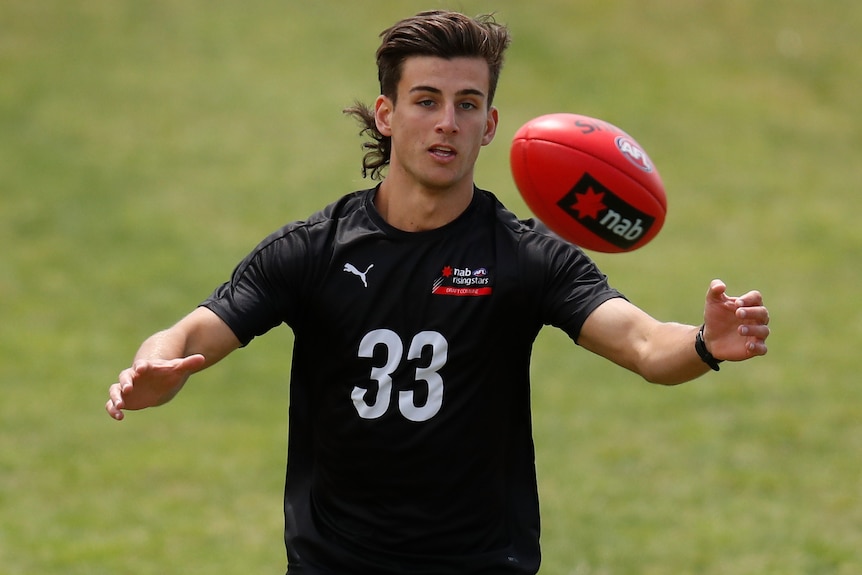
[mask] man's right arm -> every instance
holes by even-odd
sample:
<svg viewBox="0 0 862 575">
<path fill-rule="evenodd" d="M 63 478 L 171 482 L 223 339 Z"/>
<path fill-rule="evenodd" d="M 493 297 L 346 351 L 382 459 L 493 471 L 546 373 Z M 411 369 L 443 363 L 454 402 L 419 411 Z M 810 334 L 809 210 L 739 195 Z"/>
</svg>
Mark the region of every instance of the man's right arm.
<svg viewBox="0 0 862 575">
<path fill-rule="evenodd" d="M 109 398 L 105 407 L 109 415 L 118 421 L 123 419 L 125 410 L 137 410 L 164 404 L 171 400 L 181 389 L 191 375 L 218 362 L 231 352 L 240 347 L 241 343 L 230 328 L 217 315 L 207 308 L 199 307 L 170 328 L 155 334 L 144 341 L 135 356 L 132 366 L 119 373 L 118 382 L 109 387 Z"/>
</svg>

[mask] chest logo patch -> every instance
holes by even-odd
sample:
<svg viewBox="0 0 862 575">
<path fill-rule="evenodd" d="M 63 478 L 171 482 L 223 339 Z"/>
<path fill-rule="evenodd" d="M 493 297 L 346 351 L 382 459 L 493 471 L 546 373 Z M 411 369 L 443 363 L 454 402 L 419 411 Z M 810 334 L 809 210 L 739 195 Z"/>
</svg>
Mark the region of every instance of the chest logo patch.
<svg viewBox="0 0 862 575">
<path fill-rule="evenodd" d="M 361 271 L 351 263 L 344 263 L 343 271 L 354 275 L 358 277 L 362 282 L 363 286 L 366 288 L 368 287 L 367 276 L 368 272 L 374 267 L 374 263 L 369 265 L 364 272 Z"/>
<path fill-rule="evenodd" d="M 432 294 L 465 297 L 491 295 L 493 290 L 490 271 L 484 267 L 472 268 L 446 265 L 442 268 L 440 277 L 435 280 L 432 286 Z"/>
</svg>

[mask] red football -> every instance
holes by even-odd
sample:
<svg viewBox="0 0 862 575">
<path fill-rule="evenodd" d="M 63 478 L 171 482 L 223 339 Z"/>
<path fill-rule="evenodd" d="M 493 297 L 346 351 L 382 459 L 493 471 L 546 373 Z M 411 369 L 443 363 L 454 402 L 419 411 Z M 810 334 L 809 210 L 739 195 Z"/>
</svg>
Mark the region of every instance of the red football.
<svg viewBox="0 0 862 575">
<path fill-rule="evenodd" d="M 656 168 L 641 146 L 624 131 L 602 120 L 576 114 L 558 113 L 538 117 L 524 124 L 515 134 L 510 153 L 511 168 L 516 185 L 528 206 L 539 219 L 560 236 L 583 248 L 601 252 L 627 252 L 642 247 L 656 236 L 664 223 L 667 205 L 664 187 Z"/>
</svg>

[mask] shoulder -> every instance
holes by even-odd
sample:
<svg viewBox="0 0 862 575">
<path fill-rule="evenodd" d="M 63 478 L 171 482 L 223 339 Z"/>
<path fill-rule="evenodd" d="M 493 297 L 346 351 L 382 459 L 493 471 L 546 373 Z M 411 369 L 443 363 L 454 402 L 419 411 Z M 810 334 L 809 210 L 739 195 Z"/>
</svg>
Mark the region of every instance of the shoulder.
<svg viewBox="0 0 862 575">
<path fill-rule="evenodd" d="M 293 221 L 282 226 L 265 237 L 252 249 L 238 266 L 236 272 L 243 275 L 252 269 L 265 270 L 280 274 L 289 271 L 295 273 L 321 262 L 332 249 L 337 237 L 344 234 L 343 228 L 347 227 L 355 229 L 364 225 L 368 227 L 368 217 L 360 214 L 365 212 L 365 199 L 371 190 L 362 190 L 347 194 L 304 219 Z"/>
<path fill-rule="evenodd" d="M 343 196 L 307 218 L 304 223 L 311 225 L 329 222 L 338 221 L 351 216 L 358 212 L 365 212 L 369 200 L 373 195 L 375 189 L 364 189 L 347 194 Z"/>
<path fill-rule="evenodd" d="M 373 193 L 373 189 L 367 189 L 353 192 L 345 195 L 318 211 L 313 213 L 303 220 L 291 222 L 275 232 L 275 235 L 286 235 L 301 229 L 306 231 L 338 224 L 353 217 L 357 214 L 366 214 L 369 198 Z"/>
<path fill-rule="evenodd" d="M 493 212 L 496 223 L 501 232 L 517 244 L 520 252 L 538 256 L 561 255 L 567 255 L 579 258 L 586 258 L 582 250 L 577 246 L 565 240 L 551 230 L 539 220 L 534 218 L 520 218 L 506 207 L 493 193 L 482 190 L 478 190 L 486 199 L 487 204 Z"/>
<path fill-rule="evenodd" d="M 300 242 L 306 242 L 314 238 L 325 237 L 331 235 L 331 230 L 340 225 L 349 224 L 357 225 L 356 214 L 366 214 L 366 201 L 372 190 L 360 190 L 345 195 L 320 210 L 313 213 L 304 219 L 293 221 L 276 230 L 263 239 L 257 247 L 256 251 L 270 249 L 283 243 Z M 363 221 L 367 220 L 367 216 L 359 219 Z"/>
<path fill-rule="evenodd" d="M 497 224 L 498 236 L 498 246 L 502 243 L 508 245 L 523 285 L 530 291 L 564 299 L 569 298 L 573 290 L 580 290 L 579 295 L 587 301 L 603 294 L 622 295 L 608 285 L 607 278 L 590 256 L 579 247 L 560 237 L 539 220 L 532 218 L 520 219 L 488 192 L 484 192 L 491 203 Z"/>
</svg>

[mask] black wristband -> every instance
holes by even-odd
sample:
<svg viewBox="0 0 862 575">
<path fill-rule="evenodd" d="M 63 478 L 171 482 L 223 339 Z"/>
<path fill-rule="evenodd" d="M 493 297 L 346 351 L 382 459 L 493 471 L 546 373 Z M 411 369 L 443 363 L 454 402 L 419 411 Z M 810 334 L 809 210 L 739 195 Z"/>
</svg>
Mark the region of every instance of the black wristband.
<svg viewBox="0 0 862 575">
<path fill-rule="evenodd" d="M 719 364 L 724 360 L 717 360 L 708 350 L 705 344 L 703 335 L 705 326 L 702 325 L 697 333 L 695 341 L 695 349 L 700 358 L 714 371 L 719 371 Z"/>
</svg>

